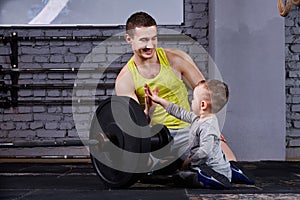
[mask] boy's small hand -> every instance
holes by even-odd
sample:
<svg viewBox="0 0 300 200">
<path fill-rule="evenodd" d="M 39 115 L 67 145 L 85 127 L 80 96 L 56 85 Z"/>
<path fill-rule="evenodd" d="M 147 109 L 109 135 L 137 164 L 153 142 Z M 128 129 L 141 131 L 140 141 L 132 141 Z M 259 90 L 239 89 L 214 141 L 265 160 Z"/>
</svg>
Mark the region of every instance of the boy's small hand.
<svg viewBox="0 0 300 200">
<path fill-rule="evenodd" d="M 145 97 L 150 99 L 147 100 L 152 101 L 153 101 L 153 102 L 150 102 L 150 103 L 151 107 L 153 103 L 154 102 L 156 103 L 159 103 L 159 99 L 160 99 L 158 96 L 158 95 L 159 90 L 157 86 L 152 92 L 151 89 L 146 83 L 144 86 Z"/>
<path fill-rule="evenodd" d="M 164 99 L 159 97 L 158 95 L 159 91 L 158 87 L 156 87 L 152 92 L 150 88 L 146 83 L 144 86 L 145 98 L 145 102 L 146 100 L 150 103 L 149 104 L 148 106 L 152 106 L 158 104 L 159 104 L 164 108 L 166 109 L 170 103 L 170 102 Z"/>
</svg>

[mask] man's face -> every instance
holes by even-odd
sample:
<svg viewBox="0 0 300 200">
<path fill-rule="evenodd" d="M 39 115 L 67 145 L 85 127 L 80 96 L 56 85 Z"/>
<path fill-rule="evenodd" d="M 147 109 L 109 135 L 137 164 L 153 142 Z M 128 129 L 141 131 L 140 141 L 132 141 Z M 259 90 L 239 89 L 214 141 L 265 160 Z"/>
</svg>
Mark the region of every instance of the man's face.
<svg viewBox="0 0 300 200">
<path fill-rule="evenodd" d="M 132 36 L 126 35 L 126 39 L 129 44 L 131 45 L 133 50 L 135 54 L 142 58 L 147 59 L 152 58 L 155 52 L 155 50 L 157 46 L 157 28 L 156 26 L 152 26 L 150 27 L 138 27 L 133 30 L 133 34 Z"/>
</svg>

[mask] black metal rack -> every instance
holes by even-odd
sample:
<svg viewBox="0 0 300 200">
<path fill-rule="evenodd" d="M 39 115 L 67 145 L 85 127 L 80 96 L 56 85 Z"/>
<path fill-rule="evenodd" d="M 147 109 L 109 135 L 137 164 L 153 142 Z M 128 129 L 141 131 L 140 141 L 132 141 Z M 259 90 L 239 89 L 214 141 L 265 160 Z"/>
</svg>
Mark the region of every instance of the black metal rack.
<svg viewBox="0 0 300 200">
<path fill-rule="evenodd" d="M 19 105 L 26 105 L 30 102 L 35 105 L 45 104 L 48 105 L 69 105 L 73 102 L 69 100 L 56 101 L 58 100 L 27 100 L 18 100 L 18 91 L 21 89 L 55 89 L 68 90 L 76 88 L 77 89 L 90 89 L 95 87 L 95 85 L 89 84 L 84 84 L 84 86 L 77 85 L 68 83 L 64 84 L 18 84 L 19 80 L 20 74 L 53 73 L 72 73 L 77 74 L 80 70 L 80 73 L 118 73 L 121 68 L 119 67 L 110 67 L 103 69 L 99 68 L 95 69 L 64 68 L 31 68 L 23 69 L 19 68 L 18 59 L 18 42 L 23 41 L 33 42 L 38 41 L 103 41 L 109 38 L 108 36 L 42 36 L 34 37 L 26 36 L 22 37 L 18 36 L 17 32 L 13 32 L 8 36 L 0 35 L 0 43 L 3 43 L 5 45 L 10 44 L 10 49 L 11 51 L 9 55 L 11 68 L 3 68 L 0 64 L 0 108 L 15 107 Z M 98 89 L 113 89 L 115 84 L 111 83 L 99 83 L 96 87 Z M 113 40 L 123 40 L 123 37 L 119 36 L 109 37 Z M 10 81 L 4 80 L 5 75 L 10 75 Z"/>
<path fill-rule="evenodd" d="M 80 69 L 80 73 L 119 73 L 122 67 L 113 66 L 103 69 L 89 69 L 67 68 L 57 68 L 53 69 L 47 68 L 29 68 L 25 69 L 19 68 L 18 55 L 18 42 L 22 41 L 25 42 L 48 41 L 98 41 L 100 42 L 108 39 L 111 41 L 124 41 L 123 36 L 54 36 L 18 36 L 18 32 L 13 32 L 8 36 L 0 35 L 0 43 L 6 44 L 10 44 L 11 53 L 9 55 L 11 68 L 3 68 L 0 64 L 0 108 L 15 107 L 19 105 L 25 105 L 27 102 L 23 100 L 18 100 L 18 93 L 20 89 L 71 89 L 81 87 L 79 86 L 74 86 L 74 84 L 18 84 L 19 80 L 20 74 L 28 74 L 47 73 L 45 74 L 54 73 L 78 73 Z M 166 41 L 184 41 L 186 40 L 191 41 L 192 39 L 188 35 L 174 34 L 162 34 L 158 36 L 159 40 Z M 111 83 L 99 83 L 97 88 L 106 89 L 113 89 L 115 84 Z M 33 102 L 36 104 L 40 104 L 44 103 L 51 104 L 49 99 L 47 102 L 35 100 Z M 5 75 L 10 75 L 10 83 L 4 80 Z M 83 89 L 88 89 L 92 87 L 88 85 L 82 86 Z M 70 104 L 70 102 L 59 101 L 60 104 Z M 56 106 L 58 103 L 56 100 L 51 103 Z"/>
</svg>

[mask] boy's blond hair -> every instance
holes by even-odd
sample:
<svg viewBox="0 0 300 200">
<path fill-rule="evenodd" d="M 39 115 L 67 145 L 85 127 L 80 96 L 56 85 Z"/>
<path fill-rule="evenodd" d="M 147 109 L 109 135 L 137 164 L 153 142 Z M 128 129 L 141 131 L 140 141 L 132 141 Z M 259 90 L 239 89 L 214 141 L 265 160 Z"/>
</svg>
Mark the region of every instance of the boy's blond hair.
<svg viewBox="0 0 300 200">
<path fill-rule="evenodd" d="M 228 101 L 229 95 L 229 90 L 227 84 L 221 81 L 212 79 L 213 80 L 208 80 L 206 81 L 204 80 L 198 83 L 197 87 L 200 86 L 206 89 L 208 91 L 207 92 L 204 98 L 209 103 L 211 110 L 212 113 L 216 113 L 220 111 L 225 105 Z"/>
</svg>

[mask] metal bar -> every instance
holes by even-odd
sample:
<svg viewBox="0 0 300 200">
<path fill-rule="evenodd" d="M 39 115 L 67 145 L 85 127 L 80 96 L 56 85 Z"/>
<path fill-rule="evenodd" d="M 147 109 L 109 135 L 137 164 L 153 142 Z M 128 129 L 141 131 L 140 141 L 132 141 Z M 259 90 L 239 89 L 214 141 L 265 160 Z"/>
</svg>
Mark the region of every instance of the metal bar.
<svg viewBox="0 0 300 200">
<path fill-rule="evenodd" d="M 57 147 L 76 146 L 93 145 L 97 145 L 100 143 L 96 140 L 58 140 L 56 141 L 18 141 L 10 142 L 0 143 L 0 148 L 23 148 L 42 147 Z"/>
<path fill-rule="evenodd" d="M 69 99 L 57 100 L 39 100 L 35 99 L 29 100 L 18 100 L 18 105 L 21 106 L 46 105 L 52 106 L 57 105 L 76 105 L 80 106 L 85 105 L 98 105 L 104 98 L 103 99 L 99 98 L 100 99 L 81 99 L 73 100 Z"/>
<path fill-rule="evenodd" d="M 124 37 L 122 36 L 19 36 L 15 38 L 19 41 L 32 41 L 30 42 L 39 41 L 103 41 L 108 39 L 117 41 L 119 40 L 124 41 Z M 161 35 L 158 35 L 158 39 L 161 40 L 183 40 L 192 39 L 190 35 L 176 34 L 165 34 Z M 0 35 L 0 42 L 6 43 L 10 41 L 11 40 L 11 36 L 5 37 L 7 36 Z"/>
<path fill-rule="evenodd" d="M 19 36 L 15 38 L 19 41 L 29 41 L 33 42 L 38 41 L 103 41 L 111 37 L 107 36 Z M 1 36 L 0 39 L 0 41 L 6 42 L 11 40 L 11 37 Z M 114 39 L 121 39 L 121 37 L 119 36 L 114 36 Z M 122 38 L 123 40 L 123 37 Z"/>
<path fill-rule="evenodd" d="M 17 105 L 20 106 L 35 106 L 39 105 L 44 106 L 70 106 L 74 105 L 77 106 L 81 106 L 88 105 L 88 106 L 92 105 L 96 105 L 100 104 L 101 101 L 107 97 L 100 98 L 102 97 L 100 97 L 96 99 L 79 99 L 79 98 L 75 100 L 69 99 L 59 99 L 43 100 L 39 99 L 23 100 L 25 99 L 18 100 Z M 11 105 L 11 100 L 7 99 L 1 99 L 0 102 L 0 108 L 9 108 Z"/>
<path fill-rule="evenodd" d="M 6 162 L 29 162 L 49 162 L 50 159 L 52 163 L 53 162 L 66 162 L 70 161 L 78 163 L 78 161 L 84 162 L 90 162 L 90 155 L 25 155 L 27 156 L 18 155 L 12 156 L 14 155 L 1 155 L 0 157 L 2 164 L 4 160 L 7 159 Z M 27 160 L 30 159 L 29 161 Z"/>
<path fill-rule="evenodd" d="M 18 51 L 19 53 L 18 44 L 18 37 L 16 32 L 14 32 L 11 36 L 11 40 L 9 41 L 11 49 L 10 59 L 12 68 L 18 68 Z"/>
<path fill-rule="evenodd" d="M 40 72 L 47 73 L 78 73 L 80 70 L 80 73 L 115 73 L 113 72 L 118 73 L 121 69 L 121 67 L 107 67 L 109 68 L 101 69 L 87 69 L 69 68 L 70 69 L 63 68 L 59 68 L 55 69 L 51 68 L 31 68 L 23 69 L 17 68 L 13 69 L 9 68 L 0 68 L 0 73 L 6 74 L 10 74 L 11 72 L 30 73 L 42 73 Z"/>
<path fill-rule="evenodd" d="M 14 84 L 16 85 L 8 84 L 2 85 L 4 84 L 0 85 L 5 89 L 7 90 L 18 89 L 91 89 L 95 88 L 95 84 L 73 85 L 75 84 Z M 110 89 L 114 88 L 115 84 L 113 83 L 98 83 L 96 88 L 99 89 Z"/>
</svg>

